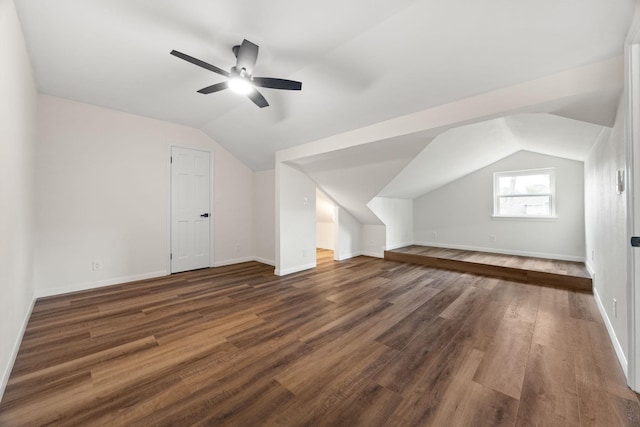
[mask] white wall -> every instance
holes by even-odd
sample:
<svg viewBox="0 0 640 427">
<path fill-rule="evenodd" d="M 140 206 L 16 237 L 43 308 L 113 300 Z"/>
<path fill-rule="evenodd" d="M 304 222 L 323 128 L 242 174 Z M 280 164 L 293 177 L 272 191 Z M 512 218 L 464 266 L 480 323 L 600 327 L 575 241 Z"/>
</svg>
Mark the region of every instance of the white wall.
<svg viewBox="0 0 640 427">
<path fill-rule="evenodd" d="M 275 274 L 284 275 L 311 268 L 316 267 L 316 258 L 315 253 L 316 247 L 315 236 L 316 220 L 316 184 L 304 173 L 293 167 L 283 163 L 276 163 L 276 170 L 276 267 Z"/>
<path fill-rule="evenodd" d="M 583 163 L 575 161 L 523 151 L 514 154 L 414 200 L 414 241 L 418 244 L 533 256 L 580 261 L 585 260 Z M 556 167 L 557 219 L 552 221 L 540 220 L 495 220 L 491 218 L 493 211 L 493 172 Z M 489 237 L 495 235 L 495 242 Z"/>
<path fill-rule="evenodd" d="M 361 251 L 362 231 L 362 225 L 345 209 L 339 206 L 338 205 L 336 220 L 338 224 L 337 242 L 335 244 L 336 249 L 335 250 L 334 259 L 339 261 L 351 258 L 360 255 Z"/>
<path fill-rule="evenodd" d="M 171 145 L 212 151 L 214 160 L 213 251 L 215 266 L 252 258 L 252 196 L 253 174 L 247 167 L 201 132 L 195 129 L 53 97 L 41 95 L 39 101 L 36 186 L 37 190 L 37 224 L 39 232 L 36 275 L 37 291 L 40 296 L 167 274 L 169 265 L 169 154 Z M 91 271 L 94 258 L 102 261 L 102 271 Z"/>
<path fill-rule="evenodd" d="M 203 133 L 189 128 L 184 129 L 198 133 L 198 138 L 205 137 L 213 148 L 215 162 L 214 167 L 214 240 L 214 267 L 253 260 L 253 193 L 254 174 L 252 170 L 226 150 Z"/>
<path fill-rule="evenodd" d="M 253 191 L 253 240 L 254 254 L 257 261 L 271 265 L 275 265 L 275 169 L 254 172 Z"/>
<path fill-rule="evenodd" d="M 336 232 L 335 221 L 335 215 L 336 207 L 330 199 L 320 189 L 316 189 L 316 247 L 322 249 L 334 250 L 335 246 L 335 236 Z"/>
<path fill-rule="evenodd" d="M 35 236 L 33 214 L 35 210 L 33 181 L 34 165 L 34 133 L 36 113 L 37 94 L 32 71 L 13 0 L 0 1 L 0 50 L 2 57 L 0 64 L 0 343 L 0 400 L 5 389 L 34 299 L 34 240 Z"/>
<path fill-rule="evenodd" d="M 384 251 L 386 247 L 386 227 L 383 225 L 378 225 L 362 224 L 362 231 L 361 250 L 360 254 L 373 257 L 384 258 Z"/>
<path fill-rule="evenodd" d="M 316 247 L 321 249 L 334 250 L 335 248 L 335 241 L 334 237 L 335 233 L 335 223 L 331 222 L 316 222 Z"/>
<path fill-rule="evenodd" d="M 381 197 L 376 197 L 369 202 L 368 206 L 382 221 L 385 225 L 386 229 L 386 249 L 390 250 L 410 245 L 413 243 L 413 199 L 408 199 Z"/>
<path fill-rule="evenodd" d="M 627 292 L 627 252 L 628 248 L 627 229 L 627 206 L 625 193 L 617 194 L 616 187 L 616 171 L 625 169 L 624 119 L 626 112 L 623 95 L 620 103 L 614 127 L 611 131 L 603 134 L 593 147 L 585 163 L 585 191 L 586 249 L 588 266 L 594 274 L 594 293 L 599 301 L 601 311 L 604 310 L 604 316 L 622 365 L 626 373 L 628 354 L 628 330 L 627 323 L 628 315 Z M 613 298 L 617 299 L 617 317 L 613 312 Z"/>
</svg>

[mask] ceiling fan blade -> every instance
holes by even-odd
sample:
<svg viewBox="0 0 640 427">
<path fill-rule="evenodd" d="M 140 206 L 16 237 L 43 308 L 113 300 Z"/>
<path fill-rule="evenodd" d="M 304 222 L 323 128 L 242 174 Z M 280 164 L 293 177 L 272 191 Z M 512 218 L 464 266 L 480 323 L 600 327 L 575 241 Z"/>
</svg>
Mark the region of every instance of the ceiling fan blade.
<svg viewBox="0 0 640 427">
<path fill-rule="evenodd" d="M 206 69 L 224 76 L 229 77 L 230 73 L 222 69 L 193 57 L 178 51 L 173 50 L 169 53 L 186 61 Z"/>
<path fill-rule="evenodd" d="M 276 78 L 262 77 L 255 77 L 251 80 L 255 86 L 269 88 L 273 89 L 296 90 L 301 90 L 302 86 L 301 82 L 290 80 Z"/>
<path fill-rule="evenodd" d="M 236 67 L 239 73 L 243 67 L 249 76 L 252 74 L 256 63 L 259 49 L 259 46 L 245 39 L 239 47 L 237 54 L 237 62 Z"/>
<path fill-rule="evenodd" d="M 218 83 L 204 88 L 197 91 L 198 92 L 204 94 L 208 94 L 220 91 L 228 88 L 228 82 L 226 81 L 224 82 Z"/>
<path fill-rule="evenodd" d="M 263 108 L 269 106 L 269 104 L 262 94 L 256 90 L 252 90 L 248 95 L 248 96 L 258 107 Z"/>
</svg>

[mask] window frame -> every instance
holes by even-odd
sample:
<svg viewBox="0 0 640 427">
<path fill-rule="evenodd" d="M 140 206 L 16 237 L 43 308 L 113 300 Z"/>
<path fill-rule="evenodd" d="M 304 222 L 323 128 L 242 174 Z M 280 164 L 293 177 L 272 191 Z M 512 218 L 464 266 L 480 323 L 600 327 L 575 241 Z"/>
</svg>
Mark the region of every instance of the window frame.
<svg viewBox="0 0 640 427">
<path fill-rule="evenodd" d="M 556 199 L 557 195 L 555 185 L 555 168 L 545 168 L 521 170 L 498 172 L 493 172 L 493 210 L 492 219 L 498 219 L 539 220 L 553 220 L 557 218 L 556 213 Z M 550 193 L 514 195 L 501 195 L 499 192 L 499 179 L 503 177 L 513 177 L 535 175 L 540 175 L 542 174 L 548 174 L 550 179 Z M 501 197 L 534 197 L 537 196 L 549 196 L 549 214 L 545 215 L 507 215 L 499 213 L 499 201 Z"/>
</svg>

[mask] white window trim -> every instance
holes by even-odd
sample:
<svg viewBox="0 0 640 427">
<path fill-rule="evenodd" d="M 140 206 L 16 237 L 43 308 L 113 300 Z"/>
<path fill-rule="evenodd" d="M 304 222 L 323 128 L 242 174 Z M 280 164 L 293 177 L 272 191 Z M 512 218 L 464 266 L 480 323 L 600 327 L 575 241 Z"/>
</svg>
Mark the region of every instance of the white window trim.
<svg viewBox="0 0 640 427">
<path fill-rule="evenodd" d="M 555 168 L 542 168 L 538 169 L 534 169 L 498 172 L 493 173 L 493 213 L 491 218 L 495 220 L 514 220 L 537 221 L 553 221 L 557 219 L 556 210 L 555 172 Z M 518 176 L 537 175 L 540 174 L 549 174 L 550 178 L 550 193 L 538 194 L 542 196 L 546 195 L 550 196 L 550 215 L 502 215 L 498 214 L 499 187 L 498 184 L 500 177 L 509 176 L 509 177 Z M 516 195 L 508 197 L 528 197 L 531 195 Z"/>
</svg>

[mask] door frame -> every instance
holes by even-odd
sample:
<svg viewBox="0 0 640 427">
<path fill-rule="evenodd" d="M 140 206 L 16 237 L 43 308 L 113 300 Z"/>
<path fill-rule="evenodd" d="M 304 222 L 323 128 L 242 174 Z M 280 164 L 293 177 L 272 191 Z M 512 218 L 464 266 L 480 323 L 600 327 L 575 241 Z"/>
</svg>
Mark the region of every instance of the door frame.
<svg viewBox="0 0 640 427">
<path fill-rule="evenodd" d="M 638 116 L 640 112 L 640 4 L 636 2 L 636 7 L 632 24 L 626 39 L 624 48 L 625 60 L 625 76 L 624 93 L 627 109 L 625 130 L 626 182 L 627 222 L 627 237 L 640 235 L 640 120 Z M 640 250 L 632 248 L 627 238 L 627 298 L 629 302 L 627 323 L 628 341 L 627 383 L 633 390 L 640 391 Z"/>
<path fill-rule="evenodd" d="M 172 193 L 171 189 L 172 183 L 172 164 L 171 160 L 172 154 L 172 150 L 174 147 L 178 148 L 208 152 L 210 160 L 210 196 L 209 200 L 210 224 L 210 232 L 209 268 L 214 267 L 215 257 L 214 247 L 215 223 L 216 213 L 214 209 L 215 203 L 215 189 L 214 151 L 209 147 L 202 147 L 186 145 L 169 144 L 166 161 L 167 169 L 167 236 L 166 260 L 166 270 L 169 274 L 173 274 L 171 269 L 172 231 Z"/>
</svg>

